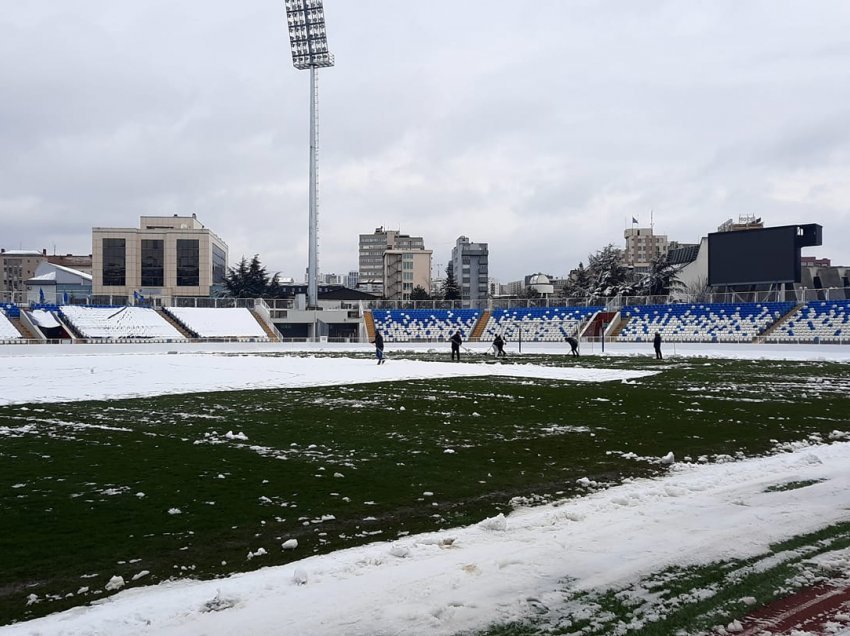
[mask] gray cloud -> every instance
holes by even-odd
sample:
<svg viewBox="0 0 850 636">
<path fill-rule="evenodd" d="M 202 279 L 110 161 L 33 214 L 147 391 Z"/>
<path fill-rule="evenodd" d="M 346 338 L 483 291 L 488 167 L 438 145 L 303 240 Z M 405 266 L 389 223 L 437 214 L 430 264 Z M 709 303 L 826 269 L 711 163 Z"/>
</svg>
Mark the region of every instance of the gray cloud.
<svg viewBox="0 0 850 636">
<path fill-rule="evenodd" d="M 329 40 L 338 65 L 321 73 L 320 262 L 324 272 L 345 273 L 357 265 L 357 235 L 384 224 L 422 237 L 444 265 L 458 235 L 490 243 L 492 273 L 506 282 L 537 270 L 562 275 L 597 248 L 622 241 L 624 223 L 634 215 L 647 223 L 652 209 L 657 231 L 690 243 L 737 214 L 758 214 L 770 224 L 820 222 L 825 226 L 824 246 L 815 252 L 850 265 L 848 202 L 850 195 L 848 136 L 850 6 L 840 0 L 689 3 L 653 0 L 626 3 L 546 0 L 520 10 L 506 0 L 414 3 L 326 0 Z M 308 78 L 291 67 L 282 2 L 208 0 L 108 2 L 104 0 L 33 0 L 12 4 L 0 18 L 0 149 L 0 245 L 89 253 L 91 226 L 132 226 L 142 214 L 195 213 L 229 243 L 233 260 L 258 253 L 270 270 L 301 278 L 306 264 Z"/>
</svg>

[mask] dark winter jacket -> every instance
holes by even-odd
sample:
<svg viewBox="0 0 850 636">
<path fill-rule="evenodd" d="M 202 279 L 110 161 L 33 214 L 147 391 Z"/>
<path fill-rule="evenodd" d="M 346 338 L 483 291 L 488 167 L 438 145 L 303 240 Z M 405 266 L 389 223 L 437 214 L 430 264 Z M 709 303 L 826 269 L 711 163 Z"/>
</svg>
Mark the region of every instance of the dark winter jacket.
<svg viewBox="0 0 850 636">
<path fill-rule="evenodd" d="M 461 335 L 458 330 L 454 335 L 451 336 L 450 341 L 453 347 L 459 348 L 463 341 Z"/>
<path fill-rule="evenodd" d="M 385 349 L 384 348 L 384 342 L 383 337 L 380 332 L 376 332 L 375 337 L 374 343 L 376 347 L 376 349 L 381 350 Z"/>
<path fill-rule="evenodd" d="M 660 333 L 656 333 L 654 337 L 653 343 L 655 349 L 660 349 L 662 340 Z"/>
</svg>

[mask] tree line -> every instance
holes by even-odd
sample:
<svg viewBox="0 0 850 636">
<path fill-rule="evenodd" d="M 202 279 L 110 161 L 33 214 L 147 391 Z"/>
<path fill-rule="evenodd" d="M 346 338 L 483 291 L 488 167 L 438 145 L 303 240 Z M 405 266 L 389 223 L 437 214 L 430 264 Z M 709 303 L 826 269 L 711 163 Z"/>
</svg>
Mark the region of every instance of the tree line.
<svg viewBox="0 0 850 636">
<path fill-rule="evenodd" d="M 624 250 L 610 244 L 588 256 L 587 267 L 581 261 L 577 268 L 571 271 L 564 285 L 554 291 L 557 297 L 589 300 L 622 296 L 667 295 L 678 283 L 676 277 L 677 267 L 670 263 L 665 253 L 652 260 L 647 271 L 637 272 L 626 264 Z M 228 268 L 224 283 L 227 295 L 238 298 L 280 298 L 286 295 L 279 279 L 279 272 L 271 275 L 261 263 L 257 254 L 249 262 L 244 256 L 236 266 Z M 450 262 L 446 268 L 446 277 L 441 287 L 429 293 L 421 286 L 415 286 L 409 300 L 461 300 L 460 288 L 453 271 L 453 267 Z M 531 298 L 540 296 L 533 288 L 527 288 L 520 296 Z"/>
</svg>

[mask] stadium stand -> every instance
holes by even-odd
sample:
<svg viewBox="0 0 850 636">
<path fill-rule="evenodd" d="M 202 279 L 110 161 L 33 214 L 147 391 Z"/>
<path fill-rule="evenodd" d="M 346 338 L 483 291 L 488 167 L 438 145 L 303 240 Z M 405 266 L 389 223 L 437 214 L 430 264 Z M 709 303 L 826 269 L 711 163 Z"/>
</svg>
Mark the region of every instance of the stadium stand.
<svg viewBox="0 0 850 636">
<path fill-rule="evenodd" d="M 665 341 L 694 342 L 749 342 L 795 307 L 794 302 L 765 302 L 757 303 L 684 304 L 634 306 L 621 309 L 621 318 L 629 319 L 618 335 L 618 341 L 635 342 L 647 342 L 652 340 L 655 333 L 659 332 Z"/>
<path fill-rule="evenodd" d="M 835 300 L 831 301 L 812 301 L 805 304 L 793 315 L 773 332 L 766 337 L 766 342 L 813 342 L 817 343 L 844 342 L 850 340 L 850 300 Z"/>
<path fill-rule="evenodd" d="M 397 310 L 375 310 L 371 313 L 376 328 L 380 330 L 385 340 L 389 342 L 428 341 L 445 341 L 459 329 L 466 341 L 472 331 L 481 314 L 479 310 L 471 309 L 441 310 L 437 309 Z"/>
<path fill-rule="evenodd" d="M 186 307 L 167 307 L 163 309 L 186 329 L 202 338 L 268 338 L 268 334 L 263 329 L 249 309 L 243 308 L 208 308 Z"/>
<path fill-rule="evenodd" d="M 32 309 L 29 314 L 33 323 L 40 328 L 48 329 L 52 329 L 60 327 L 60 323 L 57 321 L 54 313 L 45 309 Z"/>
<path fill-rule="evenodd" d="M 122 307 L 99 307 L 64 305 L 58 308 L 61 315 L 83 338 L 102 339 L 149 339 L 186 340 L 183 336 L 160 315 L 154 309 L 130 306 Z"/>
<path fill-rule="evenodd" d="M 495 309 L 489 319 L 480 338 L 485 341 L 492 340 L 497 334 L 514 341 L 519 335 L 520 328 L 522 328 L 522 339 L 531 342 L 561 342 L 568 336 L 576 336 L 584 323 L 604 308 L 596 306 L 587 307 L 559 307 L 537 308 Z"/>
<path fill-rule="evenodd" d="M 18 340 L 22 338 L 21 334 L 15 326 L 11 322 L 7 316 L 6 311 L 6 307 L 4 306 L 2 311 L 0 311 L 0 340 Z"/>
</svg>

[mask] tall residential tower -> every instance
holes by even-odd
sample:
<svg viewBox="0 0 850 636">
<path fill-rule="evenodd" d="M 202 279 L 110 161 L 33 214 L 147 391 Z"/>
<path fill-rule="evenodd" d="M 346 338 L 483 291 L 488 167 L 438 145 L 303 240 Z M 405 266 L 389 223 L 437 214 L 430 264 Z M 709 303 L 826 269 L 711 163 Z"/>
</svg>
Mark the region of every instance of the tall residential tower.
<svg viewBox="0 0 850 636">
<path fill-rule="evenodd" d="M 453 273 L 463 300 L 473 304 L 488 299 L 488 280 L 489 276 L 488 263 L 489 252 L 487 243 L 474 243 L 464 236 L 457 238 L 456 245 L 452 251 L 452 257 Z"/>
</svg>

